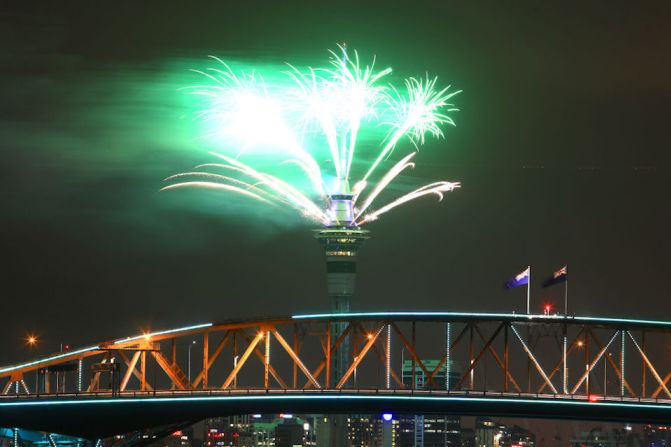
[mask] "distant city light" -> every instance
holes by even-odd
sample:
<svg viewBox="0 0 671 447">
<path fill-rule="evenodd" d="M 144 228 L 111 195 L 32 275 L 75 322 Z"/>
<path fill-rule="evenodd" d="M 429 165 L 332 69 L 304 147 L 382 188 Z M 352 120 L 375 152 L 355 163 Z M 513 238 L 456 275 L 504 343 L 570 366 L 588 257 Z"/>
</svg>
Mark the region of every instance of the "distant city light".
<svg viewBox="0 0 671 447">
<path fill-rule="evenodd" d="M 384 421 L 388 422 L 392 420 L 393 416 L 391 413 L 383 413 L 382 417 Z"/>
</svg>

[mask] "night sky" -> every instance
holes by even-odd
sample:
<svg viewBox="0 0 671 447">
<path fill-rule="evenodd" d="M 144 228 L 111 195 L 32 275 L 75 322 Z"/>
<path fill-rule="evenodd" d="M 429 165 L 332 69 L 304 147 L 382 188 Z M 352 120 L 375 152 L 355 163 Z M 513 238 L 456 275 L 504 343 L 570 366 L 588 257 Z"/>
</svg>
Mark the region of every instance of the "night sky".
<svg viewBox="0 0 671 447">
<path fill-rule="evenodd" d="M 669 216 L 671 123 L 671 7 L 669 3 L 609 2 L 300 2 L 220 1 L 178 6 L 165 2 L 49 2 L 3 2 L 0 8 L 0 233 L 3 335 L 0 341 L 0 364 L 30 356 L 23 339 L 29 331 L 40 335 L 44 351 L 56 350 L 61 342 L 84 344 L 152 329 L 231 318 L 327 311 L 324 256 L 307 223 L 240 210 L 228 197 L 200 200 L 197 194 L 158 193 L 165 177 L 209 160 L 190 130 L 191 117 L 184 114 L 180 81 L 190 63 L 201 64 L 208 55 L 253 61 L 324 61 L 329 48 L 342 41 L 406 76 L 430 73 L 464 92 L 454 99 L 461 110 L 444 140 L 432 140 L 421 149 L 412 175 L 418 183 L 442 179 L 461 181 L 463 187 L 438 204 L 432 197 L 393 211 L 368 227 L 373 234 L 360 253 L 355 310 L 524 311 L 525 290 L 504 291 L 502 282 L 531 264 L 534 282 L 532 306 L 537 312 L 546 300 L 562 308 L 563 288 L 540 289 L 540 279 L 568 263 L 570 313 L 671 319 Z"/>
</svg>

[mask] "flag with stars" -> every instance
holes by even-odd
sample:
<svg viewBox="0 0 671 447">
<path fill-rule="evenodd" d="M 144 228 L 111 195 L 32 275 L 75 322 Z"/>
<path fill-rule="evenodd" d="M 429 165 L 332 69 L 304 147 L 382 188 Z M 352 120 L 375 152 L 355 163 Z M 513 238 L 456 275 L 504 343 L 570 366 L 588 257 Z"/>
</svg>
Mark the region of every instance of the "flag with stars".
<svg viewBox="0 0 671 447">
<path fill-rule="evenodd" d="M 560 269 L 554 272 L 547 280 L 543 282 L 542 287 L 547 287 L 567 281 L 567 266 L 565 265 Z"/>
</svg>

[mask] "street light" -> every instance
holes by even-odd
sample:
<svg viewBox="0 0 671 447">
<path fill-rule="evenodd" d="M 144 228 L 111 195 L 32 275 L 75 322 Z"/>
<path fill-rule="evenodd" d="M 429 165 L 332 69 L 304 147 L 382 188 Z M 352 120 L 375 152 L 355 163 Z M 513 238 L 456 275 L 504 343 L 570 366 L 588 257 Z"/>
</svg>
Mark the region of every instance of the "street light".
<svg viewBox="0 0 671 447">
<path fill-rule="evenodd" d="M 196 340 L 193 340 L 191 344 L 189 344 L 188 349 L 188 375 L 189 387 L 191 387 L 191 350 L 192 346 L 196 344 Z"/>
<path fill-rule="evenodd" d="M 57 345 L 56 343 L 42 340 L 34 333 L 26 334 L 25 341 L 25 345 L 32 351 L 39 357 L 42 349 L 48 350 Z M 65 379 L 66 375 L 65 371 L 55 371 L 56 383 L 56 389 L 60 391 L 64 391 L 65 385 Z M 73 346 L 69 343 L 58 343 L 59 351 L 57 352 L 64 353 L 70 351 Z M 38 378 L 40 367 L 35 370 L 35 392 L 39 393 L 39 376 Z M 43 369 L 45 376 L 45 381 L 48 380 L 45 375 L 49 372 L 45 367 Z"/>
<path fill-rule="evenodd" d="M 26 338 L 26 343 L 28 347 L 32 350 L 32 349 L 37 347 L 38 341 L 38 340 L 37 336 L 33 334 L 29 334 Z M 38 393 L 39 389 L 39 382 L 38 369 L 35 369 L 35 393 Z"/>
</svg>

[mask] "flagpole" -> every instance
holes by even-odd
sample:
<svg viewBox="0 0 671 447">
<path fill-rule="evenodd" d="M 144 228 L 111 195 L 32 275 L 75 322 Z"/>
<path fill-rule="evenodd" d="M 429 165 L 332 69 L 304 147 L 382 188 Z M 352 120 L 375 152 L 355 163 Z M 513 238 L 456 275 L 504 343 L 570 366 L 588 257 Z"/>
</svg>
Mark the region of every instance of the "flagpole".
<svg viewBox="0 0 671 447">
<path fill-rule="evenodd" d="M 529 274 L 527 285 L 527 314 L 530 314 L 530 296 L 531 276 L 531 271 L 530 266 L 528 266 Z"/>
<path fill-rule="evenodd" d="M 567 266 L 566 268 L 566 272 L 565 289 L 565 315 L 568 315 L 568 310 L 567 299 L 568 293 L 567 295 L 568 285 L 568 279 Z"/>
</svg>

